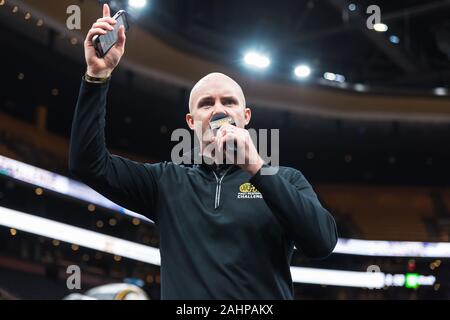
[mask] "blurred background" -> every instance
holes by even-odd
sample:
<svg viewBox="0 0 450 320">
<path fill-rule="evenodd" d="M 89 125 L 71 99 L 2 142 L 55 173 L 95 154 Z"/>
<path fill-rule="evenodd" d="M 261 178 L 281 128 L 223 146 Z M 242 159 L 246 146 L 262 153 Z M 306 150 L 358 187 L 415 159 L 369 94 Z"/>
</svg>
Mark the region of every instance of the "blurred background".
<svg viewBox="0 0 450 320">
<path fill-rule="evenodd" d="M 450 299 L 450 104 L 448 88 L 450 73 L 450 1 L 388 1 L 306 0 L 267 2 L 256 1 L 118 0 L 106 1 L 84 0 L 0 0 L 1 73 L 0 100 L 0 299 L 58 299 L 83 297 L 117 299 L 134 298 L 159 299 L 160 290 L 158 229 L 138 215 L 107 200 L 69 175 L 67 164 L 71 122 L 85 65 L 83 51 L 83 41 L 91 25 L 102 13 L 102 3 L 110 3 L 113 13 L 123 8 L 129 12 L 131 25 L 124 59 L 113 74 L 108 103 L 106 137 L 109 150 L 137 161 L 156 162 L 170 159 L 172 130 L 184 127 L 190 89 L 197 80 L 208 73 L 218 71 L 230 75 L 241 84 L 253 113 L 250 128 L 280 129 L 280 164 L 298 168 L 313 185 L 324 206 L 332 212 L 337 221 L 340 239 L 334 253 L 325 260 L 310 260 L 296 252 L 291 263 L 296 299 Z M 68 289 L 66 284 L 70 264 L 81 267 L 81 289 Z M 379 7 L 381 16 L 374 29 L 367 28 L 371 4 Z M 69 27 L 77 10 L 73 5 L 80 9 L 80 29 Z M 104 296 L 85 292 L 110 284 Z"/>
</svg>

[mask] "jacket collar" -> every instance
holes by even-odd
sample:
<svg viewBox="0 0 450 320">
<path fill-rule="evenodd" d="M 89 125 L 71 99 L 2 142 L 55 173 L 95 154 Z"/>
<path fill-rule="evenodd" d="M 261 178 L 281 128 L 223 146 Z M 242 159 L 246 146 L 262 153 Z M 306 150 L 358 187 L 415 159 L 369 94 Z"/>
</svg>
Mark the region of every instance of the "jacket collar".
<svg viewBox="0 0 450 320">
<path fill-rule="evenodd" d="M 209 174 L 213 171 L 217 174 L 222 175 L 226 171 L 230 173 L 240 169 L 240 167 L 236 165 L 232 164 L 226 164 L 226 163 L 218 165 L 213 163 L 212 159 L 202 156 L 200 164 L 196 164 L 195 161 L 199 161 L 201 155 L 195 153 L 197 148 L 193 148 L 188 152 L 183 155 L 183 157 L 186 161 L 190 162 L 192 167 L 196 167 Z"/>
</svg>

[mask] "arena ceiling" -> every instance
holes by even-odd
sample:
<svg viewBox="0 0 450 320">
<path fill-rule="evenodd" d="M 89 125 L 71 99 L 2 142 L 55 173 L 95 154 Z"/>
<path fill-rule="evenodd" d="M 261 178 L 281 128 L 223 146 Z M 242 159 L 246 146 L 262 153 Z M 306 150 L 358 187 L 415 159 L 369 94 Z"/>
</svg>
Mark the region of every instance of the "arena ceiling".
<svg viewBox="0 0 450 320">
<path fill-rule="evenodd" d="M 299 168 L 311 179 L 324 181 L 414 184 L 449 184 L 450 103 L 447 94 L 436 95 L 435 88 L 446 88 L 449 67 L 444 45 L 437 40 L 437 29 L 445 28 L 449 1 L 430 2 L 418 1 L 379 2 L 387 16 L 386 25 L 401 39 L 398 45 L 380 46 L 343 15 L 350 3 L 339 9 L 334 1 L 290 1 L 274 4 L 252 1 L 191 1 L 188 6 L 185 1 L 154 0 L 134 18 L 125 59 L 115 74 L 109 98 L 107 137 L 109 146 L 157 159 L 167 159 L 171 148 L 170 131 L 185 126 L 184 119 L 190 86 L 203 75 L 212 71 L 228 72 L 242 82 L 254 111 L 251 125 L 255 128 L 280 128 L 281 163 Z M 83 14 L 81 31 L 68 31 L 65 25 L 67 0 L 54 2 L 6 0 L 6 6 L 0 6 L 0 32 L 5 49 L 1 51 L 3 85 L 0 96 L 0 110 L 29 122 L 34 122 L 36 104 L 48 105 L 48 129 L 68 137 L 79 85 L 84 69 L 82 41 L 89 27 L 102 11 L 97 0 L 79 1 Z M 250 70 L 242 65 L 242 54 L 252 42 L 264 45 L 271 54 L 272 66 L 264 73 Z M 308 63 L 313 71 L 307 81 L 300 82 L 291 77 L 292 65 L 299 62 Z M 343 74 L 349 86 L 336 87 L 320 81 L 325 71 Z M 354 91 L 355 83 L 367 84 L 368 91 Z M 24 14 L 32 11 L 32 19 L 24 20 Z M 14 15 L 10 10 L 16 5 L 21 9 Z M 42 18 L 44 25 L 36 28 L 36 22 Z M 356 8 L 369 4 L 359 1 Z M 17 80 L 21 72 L 25 79 Z"/>
</svg>

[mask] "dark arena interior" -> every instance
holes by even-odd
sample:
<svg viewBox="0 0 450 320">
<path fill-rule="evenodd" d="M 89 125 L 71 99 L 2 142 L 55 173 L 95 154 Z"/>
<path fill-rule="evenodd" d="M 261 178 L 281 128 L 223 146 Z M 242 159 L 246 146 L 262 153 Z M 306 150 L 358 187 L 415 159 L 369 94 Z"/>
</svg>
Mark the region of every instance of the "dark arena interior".
<svg viewBox="0 0 450 320">
<path fill-rule="evenodd" d="M 297 169 L 309 180 L 320 202 L 336 221 L 338 239 L 332 253 L 323 259 L 311 258 L 296 247 L 289 262 L 293 300 L 446 300 L 450 298 L 450 1 L 324 0 L 271 1 L 101 0 L 0 0 L 1 69 L 0 104 L 0 300 L 122 300 L 129 299 L 160 300 L 162 282 L 160 249 L 170 247 L 160 228 L 142 213 L 124 206 L 95 191 L 69 169 L 72 126 L 81 83 L 86 72 L 84 41 L 93 23 L 102 15 L 102 5 L 107 3 L 112 14 L 122 9 L 127 11 L 126 52 L 109 81 L 104 139 L 109 152 L 142 164 L 169 161 L 178 142 L 172 138 L 174 130 L 185 128 L 191 90 L 199 79 L 215 71 L 232 77 L 241 86 L 252 115 L 248 128 L 278 132 L 278 140 L 269 144 L 278 147 L 279 165 Z M 187 188 L 182 182 L 170 185 L 170 194 L 159 192 L 159 196 L 183 206 Z M 220 199 L 221 185 L 213 181 L 203 187 Z M 252 263 L 246 261 L 222 268 L 242 270 Z M 257 193 L 256 188 L 241 186 L 241 194 Z M 182 255 L 179 267 L 195 258 Z M 235 236 L 231 234 L 220 241 L 231 243 Z M 209 232 L 210 243 L 220 242 Z M 180 247 L 198 245 L 180 241 Z M 249 204 L 264 199 L 244 199 Z M 233 245 L 245 248 L 245 242 Z M 81 279 L 72 278 L 80 271 Z"/>
</svg>

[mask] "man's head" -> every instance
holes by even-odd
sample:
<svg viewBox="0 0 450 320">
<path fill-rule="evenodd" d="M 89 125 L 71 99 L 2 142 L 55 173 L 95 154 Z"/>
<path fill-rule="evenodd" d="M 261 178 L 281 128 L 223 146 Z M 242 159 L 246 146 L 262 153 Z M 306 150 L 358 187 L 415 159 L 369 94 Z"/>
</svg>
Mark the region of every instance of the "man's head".
<svg viewBox="0 0 450 320">
<path fill-rule="evenodd" d="M 237 127 L 243 128 L 249 123 L 251 116 L 251 110 L 246 107 L 245 97 L 241 88 L 238 83 L 231 78 L 221 73 L 212 73 L 207 75 L 197 82 L 191 91 L 189 102 L 189 112 L 186 116 L 186 121 L 191 130 L 195 130 L 196 136 L 203 142 L 203 146 L 207 144 L 213 133 L 208 129 L 210 120 L 215 114 L 222 113 L 232 117 Z"/>
</svg>

